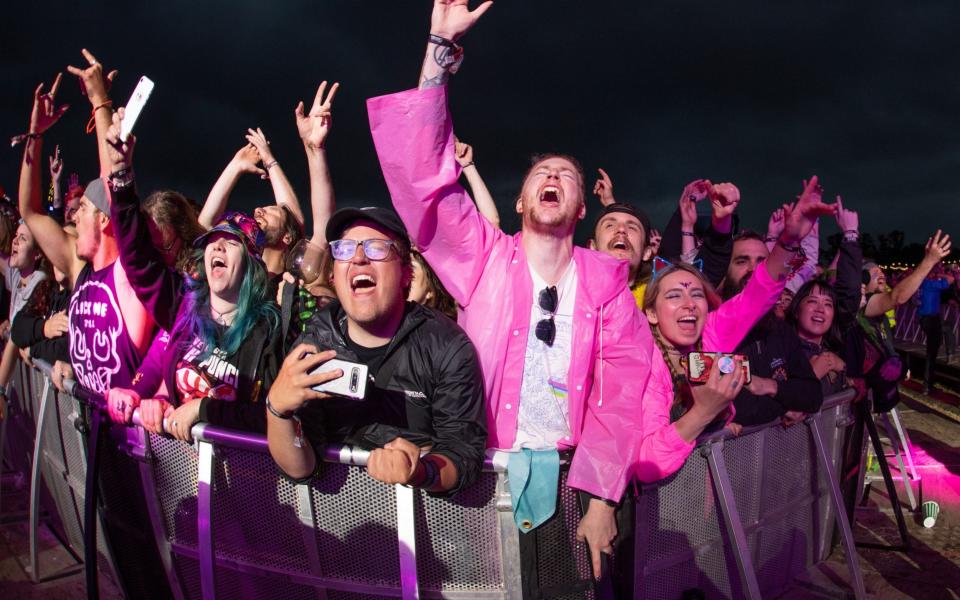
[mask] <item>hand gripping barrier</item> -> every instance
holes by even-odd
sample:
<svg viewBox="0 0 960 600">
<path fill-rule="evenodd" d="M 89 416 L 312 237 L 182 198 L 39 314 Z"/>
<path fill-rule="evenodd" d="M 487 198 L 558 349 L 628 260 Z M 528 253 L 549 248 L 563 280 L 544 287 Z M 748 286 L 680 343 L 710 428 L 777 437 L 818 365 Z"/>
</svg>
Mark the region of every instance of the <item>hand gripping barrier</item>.
<svg viewBox="0 0 960 600">
<path fill-rule="evenodd" d="M 432 497 L 418 490 L 378 483 L 365 474 L 366 451 L 348 447 L 328 447 L 320 475 L 304 485 L 281 476 L 270 458 L 264 436 L 227 430 L 201 423 L 194 426 L 192 444 L 146 433 L 138 426 L 141 482 L 149 516 L 140 526 L 154 537 L 173 598 L 294 598 L 357 599 L 390 597 L 521 598 L 519 544 L 502 457 L 489 457 L 479 481 L 451 499 Z M 721 434 L 704 437 L 681 471 L 659 483 L 643 486 L 637 499 L 635 591 L 636 598 L 678 597 L 685 589 L 700 588 L 708 597 L 753 598 L 775 595 L 810 566 L 827 558 L 836 521 L 848 558 L 856 598 L 865 597 L 856 552 L 840 496 L 836 472 L 852 391 L 826 399 L 821 412 L 786 430 L 777 424 L 751 428 L 735 439 Z M 48 391 L 42 398 L 36 448 L 43 475 L 72 548 L 82 554 L 86 538 L 99 550 L 99 566 L 110 574 L 117 567 L 116 553 L 130 549 L 115 543 L 111 549 L 100 536 L 78 536 L 86 493 L 83 466 L 75 456 L 85 441 L 73 425 L 81 419 L 75 398 Z M 571 508 L 570 541 L 575 556 L 574 565 L 549 576 L 582 576 L 588 573 L 587 549 L 574 541 L 577 496 L 564 486 L 559 502 Z"/>
</svg>

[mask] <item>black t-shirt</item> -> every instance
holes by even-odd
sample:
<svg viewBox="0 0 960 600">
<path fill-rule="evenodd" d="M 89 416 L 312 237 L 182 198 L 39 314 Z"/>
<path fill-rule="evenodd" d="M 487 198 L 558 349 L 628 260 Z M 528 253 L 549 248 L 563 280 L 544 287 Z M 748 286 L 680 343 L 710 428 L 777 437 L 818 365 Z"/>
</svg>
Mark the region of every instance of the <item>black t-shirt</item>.
<svg viewBox="0 0 960 600">
<path fill-rule="evenodd" d="M 347 332 L 345 336 L 345 340 L 348 348 L 358 356 L 358 362 L 368 366 L 369 373 L 376 374 L 383 363 L 389 343 L 378 347 L 369 348 L 360 345 L 352 340 Z"/>
</svg>

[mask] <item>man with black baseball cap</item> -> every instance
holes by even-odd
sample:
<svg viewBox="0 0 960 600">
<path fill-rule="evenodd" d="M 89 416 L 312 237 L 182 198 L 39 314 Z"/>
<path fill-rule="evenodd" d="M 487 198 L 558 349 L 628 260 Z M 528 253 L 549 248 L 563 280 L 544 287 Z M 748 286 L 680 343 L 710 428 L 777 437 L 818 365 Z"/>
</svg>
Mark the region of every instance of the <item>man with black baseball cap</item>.
<svg viewBox="0 0 960 600">
<path fill-rule="evenodd" d="M 285 360 L 268 396 L 268 440 L 271 453 L 280 468 L 292 478 L 309 478 L 318 467 L 317 454 L 327 442 L 343 442 L 372 449 L 367 466 L 370 476 L 386 483 L 408 484 L 434 492 L 452 494 L 475 480 L 482 464 L 486 439 L 483 386 L 479 363 L 473 344 L 457 325 L 437 311 L 405 300 L 412 276 L 409 238 L 400 217 L 389 208 L 344 208 L 331 215 L 325 230 L 334 262 L 332 282 L 338 298 L 308 321 L 305 331 Z M 343 376 L 342 370 L 323 365 L 333 358 L 368 366 L 367 394 L 360 400 L 347 399 L 316 391 L 315 387 Z"/>
<path fill-rule="evenodd" d="M 629 263 L 628 284 L 636 299 L 638 306 L 642 304 L 646 284 L 637 281 L 643 261 L 651 259 L 647 254 L 650 228 L 650 221 L 645 212 L 629 203 L 615 202 L 603 207 L 595 223 L 593 238 L 589 241 L 589 247 Z"/>
</svg>

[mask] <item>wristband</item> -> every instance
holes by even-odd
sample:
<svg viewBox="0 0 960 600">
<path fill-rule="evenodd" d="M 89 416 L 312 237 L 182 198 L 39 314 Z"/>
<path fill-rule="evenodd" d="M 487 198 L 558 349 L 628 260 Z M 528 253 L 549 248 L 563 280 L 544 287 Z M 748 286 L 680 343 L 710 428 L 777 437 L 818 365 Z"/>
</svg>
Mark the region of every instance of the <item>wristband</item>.
<svg viewBox="0 0 960 600">
<path fill-rule="evenodd" d="M 696 235 L 694 232 L 682 231 L 680 232 L 681 236 L 690 237 L 696 237 Z"/>
<path fill-rule="evenodd" d="M 859 230 L 846 230 L 842 233 L 846 239 L 859 240 L 860 236 Z"/>
<path fill-rule="evenodd" d="M 766 236 L 763 240 L 767 243 L 776 243 L 779 239 L 775 236 Z"/>
<path fill-rule="evenodd" d="M 99 109 L 107 107 L 112 107 L 112 100 L 108 100 L 94 107 L 91 111 L 91 115 L 86 126 L 85 130 L 87 134 L 93 133 L 96 127 L 95 116 L 96 118 L 96 113 Z"/>
<path fill-rule="evenodd" d="M 18 135 L 11 137 L 11 148 L 30 139 L 40 139 L 43 135 L 40 133 L 32 132 Z"/>
<path fill-rule="evenodd" d="M 268 412 L 275 417 L 284 420 L 289 420 L 293 418 L 293 413 L 289 414 L 285 414 L 280 412 L 273 407 L 268 396 L 265 401 L 265 405 Z"/>
<path fill-rule="evenodd" d="M 418 467 L 415 472 L 409 483 L 409 486 L 424 489 L 429 489 L 435 486 L 440 480 L 440 467 L 431 456 L 427 455 L 419 459 Z"/>
<path fill-rule="evenodd" d="M 274 160 L 269 163 L 265 165 L 264 164 L 264 169 L 268 171 L 273 167 L 278 165 L 278 160 Z"/>
<path fill-rule="evenodd" d="M 433 57 L 438 66 L 452 74 L 457 72 L 463 60 L 464 54 L 463 48 L 452 41 L 434 34 L 430 34 L 428 38 L 428 43 L 434 44 L 439 47 L 433 51 Z"/>
<path fill-rule="evenodd" d="M 111 191 L 118 192 L 130 187 L 134 181 L 134 173 L 132 167 L 124 167 L 119 170 L 111 174 L 109 180 Z"/>
<path fill-rule="evenodd" d="M 781 247 L 789 252 L 794 253 L 799 253 L 802 249 L 801 245 L 791 246 L 787 244 L 780 238 L 778 237 L 777 242 Z"/>
<path fill-rule="evenodd" d="M 471 166 L 475 166 L 475 165 L 474 161 L 471 161 L 467 163 L 463 165 L 462 164 L 461 170 L 466 169 L 466 168 Z"/>
<path fill-rule="evenodd" d="M 614 508 L 618 508 L 620 504 L 611 500 L 588 493 L 587 495 L 592 499 L 598 500 L 602 502 L 608 506 Z"/>
</svg>

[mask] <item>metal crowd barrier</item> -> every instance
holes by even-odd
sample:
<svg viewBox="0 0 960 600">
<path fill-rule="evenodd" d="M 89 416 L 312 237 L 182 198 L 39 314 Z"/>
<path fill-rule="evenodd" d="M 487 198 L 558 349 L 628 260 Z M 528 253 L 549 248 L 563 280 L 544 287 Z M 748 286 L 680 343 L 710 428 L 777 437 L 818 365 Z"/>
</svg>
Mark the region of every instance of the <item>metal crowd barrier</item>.
<svg viewBox="0 0 960 600">
<path fill-rule="evenodd" d="M 421 491 L 378 483 L 365 474 L 366 452 L 348 447 L 328 447 L 320 475 L 306 484 L 296 484 L 280 475 L 270 457 L 264 436 L 222 429 L 202 423 L 193 426 L 193 444 L 140 431 L 140 467 L 151 527 L 174 598 L 315 598 L 337 600 L 394 597 L 521 598 L 518 532 L 512 516 L 508 482 L 498 457 L 487 460 L 483 474 L 474 485 L 451 499 L 432 497 Z M 721 434 L 705 437 L 680 471 L 663 482 L 643 486 L 637 498 L 635 594 L 637 598 L 678 597 L 685 589 L 700 588 L 708 597 L 755 598 L 776 594 L 798 575 L 829 555 L 835 521 L 848 556 L 855 596 L 864 597 L 863 584 L 835 473 L 853 392 L 830 397 L 820 412 L 788 430 L 774 424 L 749 429 L 736 439 Z M 94 536 L 78 536 L 78 507 L 84 504 L 82 442 L 76 443 L 76 399 L 48 391 L 40 396 L 40 432 L 34 452 L 67 532 L 70 546 L 81 555 L 83 541 Z M 575 577 L 589 574 L 587 548 L 573 539 L 574 522 L 569 525 Z M 563 485 L 560 500 L 575 521 L 577 496 Z M 102 566 L 109 572 L 117 562 L 97 536 Z"/>
<path fill-rule="evenodd" d="M 896 313 L 897 324 L 894 330 L 894 339 L 921 345 L 926 345 L 926 336 L 923 331 L 917 305 L 912 301 L 904 304 L 897 308 Z M 955 303 L 948 303 L 942 309 L 942 317 L 945 328 L 952 332 L 954 340 L 960 339 L 960 309 Z"/>
</svg>

